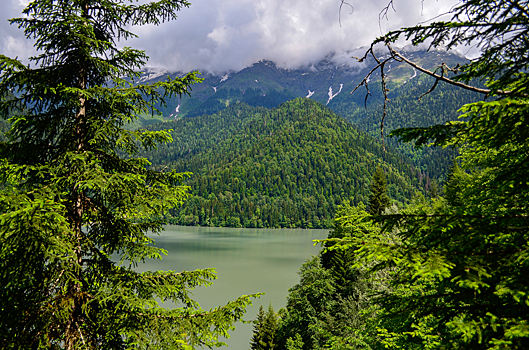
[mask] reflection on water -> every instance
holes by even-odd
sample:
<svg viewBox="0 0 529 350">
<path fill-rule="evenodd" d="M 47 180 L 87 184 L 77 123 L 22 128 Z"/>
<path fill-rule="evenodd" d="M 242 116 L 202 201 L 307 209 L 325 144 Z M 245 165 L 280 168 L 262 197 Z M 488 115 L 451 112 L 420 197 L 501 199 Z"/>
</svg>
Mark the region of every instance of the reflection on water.
<svg viewBox="0 0 529 350">
<path fill-rule="evenodd" d="M 271 229 L 247 229 L 196 227 L 168 226 L 159 236 L 155 235 L 156 246 L 167 250 L 169 254 L 161 260 L 151 260 L 139 267 L 143 270 L 190 270 L 215 267 L 218 278 L 211 287 L 197 289 L 194 293 L 194 297 L 205 310 L 221 305 L 242 295 L 265 292 L 264 296 L 254 301 L 254 305 L 248 309 L 245 319 L 254 319 L 260 305 L 268 306 L 271 301 L 275 310 L 285 306 L 287 290 L 299 281 L 297 271 L 304 261 L 319 251 L 319 246 L 314 247 L 312 240 L 325 238 L 329 230 Z M 249 350 L 249 343 L 252 332 L 252 325 L 238 323 L 236 331 L 227 342 L 230 350 Z"/>
</svg>

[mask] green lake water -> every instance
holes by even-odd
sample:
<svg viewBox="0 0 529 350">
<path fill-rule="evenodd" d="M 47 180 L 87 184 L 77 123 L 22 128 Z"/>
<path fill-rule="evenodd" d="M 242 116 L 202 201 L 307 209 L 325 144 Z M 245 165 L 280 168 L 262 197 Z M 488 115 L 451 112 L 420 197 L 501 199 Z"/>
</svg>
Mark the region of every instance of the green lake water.
<svg viewBox="0 0 529 350">
<path fill-rule="evenodd" d="M 249 320 L 254 319 L 260 305 L 267 307 L 271 301 L 275 310 L 285 306 L 288 289 L 299 282 L 298 269 L 310 256 L 318 253 L 320 246 L 314 246 L 312 240 L 326 238 L 329 230 L 273 229 L 247 229 L 169 226 L 159 236 L 155 236 L 156 246 L 167 250 L 169 254 L 159 261 L 151 260 L 139 267 L 143 270 L 191 270 L 211 267 L 216 268 L 218 278 L 210 287 L 194 290 L 194 298 L 205 309 L 223 305 L 241 295 L 262 292 L 267 293 L 253 302 L 244 319 Z M 226 342 L 230 350 L 249 350 L 249 343 L 252 333 L 252 324 L 237 323 L 237 328 Z"/>
</svg>

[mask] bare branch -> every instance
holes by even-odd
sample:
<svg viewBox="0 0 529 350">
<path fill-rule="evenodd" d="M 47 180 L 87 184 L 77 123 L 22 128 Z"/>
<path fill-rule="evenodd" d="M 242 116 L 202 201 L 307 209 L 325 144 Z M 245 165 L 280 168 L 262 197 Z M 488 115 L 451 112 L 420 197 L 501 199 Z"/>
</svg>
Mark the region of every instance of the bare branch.
<svg viewBox="0 0 529 350">
<path fill-rule="evenodd" d="M 381 20 L 385 18 L 386 20 L 390 20 L 388 18 L 388 14 L 390 7 L 395 13 L 396 11 L 394 7 L 393 0 L 390 0 L 388 4 L 383 8 L 379 14 L 379 29 L 381 33 L 383 32 L 381 26 Z"/>
<path fill-rule="evenodd" d="M 354 11 L 354 7 L 350 4 L 344 0 L 342 0 L 339 9 L 339 24 L 341 28 L 341 11 L 344 4 L 350 7 L 351 9 L 351 15 Z"/>
<path fill-rule="evenodd" d="M 385 147 L 384 134 L 384 121 L 387 114 L 387 103 L 389 100 L 387 93 L 388 93 L 384 71 L 385 64 L 392 60 L 401 61 L 401 60 L 394 58 L 391 54 L 389 58 L 382 61 L 374 54 L 373 44 L 366 53 L 363 58 L 355 58 L 360 62 L 367 58 L 367 55 L 370 54 L 376 60 L 377 64 L 352 91 L 351 94 L 355 92 L 361 85 L 365 86 L 367 91 L 364 103 L 367 108 L 367 99 L 370 94 L 368 86 L 368 82 L 370 77 L 373 72 L 380 68 L 381 72 L 382 86 L 382 90 L 384 95 L 384 99 L 383 114 L 381 121 L 381 130 L 382 146 L 385 153 L 386 151 Z"/>
<path fill-rule="evenodd" d="M 368 82 L 373 72 L 377 70 L 389 61 L 393 60 L 395 59 L 391 57 L 381 62 L 376 56 L 373 51 L 371 47 L 362 58 L 354 57 L 358 62 L 362 62 L 366 59 L 368 54 L 371 54 L 377 63 L 377 65 L 372 69 L 370 71 L 364 78 L 351 92 L 351 94 L 355 92 L 359 87 L 364 86 L 366 87 L 368 95 L 370 95 L 368 86 Z M 366 97 L 365 104 L 367 101 L 367 94 Z"/>
<path fill-rule="evenodd" d="M 388 13 L 390 8 L 395 12 L 397 11 L 395 10 L 393 0 L 390 0 L 387 5 L 383 8 L 379 14 L 379 24 L 380 26 L 380 22 L 384 17 L 387 21 L 388 19 Z"/>
<path fill-rule="evenodd" d="M 501 90 L 493 91 L 489 89 L 485 89 L 479 88 L 450 79 L 443 76 L 430 71 L 424 68 L 409 60 L 400 54 L 396 51 L 388 44 L 386 45 L 391 53 L 393 57 L 396 57 L 405 62 L 411 66 L 426 74 L 433 77 L 438 80 L 463 88 L 467 90 L 484 94 L 488 95 L 493 92 L 499 95 L 508 95 L 512 93 L 511 91 L 505 91 Z"/>
<path fill-rule="evenodd" d="M 422 98 L 422 97 L 434 91 L 437 86 L 439 79 L 436 79 L 434 83 L 430 89 L 426 92 L 420 95 L 418 99 L 420 102 Z"/>
<path fill-rule="evenodd" d="M 384 121 L 387 114 L 387 103 L 389 100 L 387 94 L 389 90 L 387 88 L 384 70 L 384 67 L 385 63 L 381 65 L 381 81 L 382 89 L 384 97 L 383 114 L 382 118 L 381 119 L 380 130 L 382 142 L 383 151 L 386 152 L 385 146 L 384 131 Z"/>
<path fill-rule="evenodd" d="M 433 71 L 428 70 L 409 60 L 392 48 L 390 44 L 386 42 L 385 45 L 389 51 L 389 57 L 381 60 L 376 55 L 374 51 L 374 42 L 362 58 L 354 57 L 358 62 L 362 62 L 370 56 L 378 63 L 369 72 L 364 78 L 353 90 L 351 94 L 355 92 L 360 86 L 365 86 L 367 92 L 366 93 L 364 104 L 367 108 L 367 100 L 370 94 L 368 83 L 373 73 L 379 69 L 381 73 L 381 80 L 382 90 L 384 98 L 383 113 L 380 124 L 380 132 L 382 140 L 382 146 L 385 153 L 384 124 L 387 113 L 387 106 L 389 101 L 388 94 L 389 90 L 387 87 L 386 76 L 384 72 L 385 65 L 390 61 L 404 62 L 416 69 L 434 78 L 435 82 L 430 89 L 419 97 L 419 101 L 424 96 L 434 91 L 437 86 L 439 81 L 442 81 L 467 90 L 480 93 L 487 95 L 493 94 L 500 95 L 508 95 L 513 92 L 500 90 L 495 91 L 488 89 L 479 88 L 445 77 L 444 73 L 450 71 L 456 73 L 459 71 L 459 64 L 452 68 L 443 63 Z M 386 12 L 392 4 L 392 0 L 385 9 Z"/>
</svg>

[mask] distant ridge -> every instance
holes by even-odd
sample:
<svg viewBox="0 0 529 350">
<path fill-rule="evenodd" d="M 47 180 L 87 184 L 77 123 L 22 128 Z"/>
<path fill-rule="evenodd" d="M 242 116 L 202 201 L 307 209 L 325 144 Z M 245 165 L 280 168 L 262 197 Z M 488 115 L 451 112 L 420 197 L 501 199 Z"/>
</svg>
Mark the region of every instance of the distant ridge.
<svg viewBox="0 0 529 350">
<path fill-rule="evenodd" d="M 204 82 L 194 86 L 191 96 L 171 101 L 167 108 L 162 109 L 166 122 L 185 117 L 195 117 L 206 114 L 215 114 L 240 102 L 251 106 L 273 108 L 288 100 L 303 97 L 322 103 L 344 118 L 357 125 L 380 141 L 380 120 L 383 100 L 379 82 L 380 77 L 375 73 L 370 82 L 370 95 L 365 105 L 365 89 L 361 88 L 351 95 L 350 93 L 369 71 L 373 65 L 368 59 L 364 65 L 344 63 L 357 61 L 350 57 L 353 53 L 330 55 L 325 59 L 310 66 L 293 69 L 280 68 L 274 62 L 262 60 L 237 72 L 230 72 L 217 75 L 203 74 Z M 440 84 L 434 92 L 426 96 L 419 102 L 417 98 L 429 89 L 433 83 L 432 79 L 403 64 L 390 64 L 388 77 L 390 92 L 385 131 L 386 135 L 392 130 L 399 127 L 424 126 L 456 119 L 458 107 L 462 104 L 479 100 L 480 96 L 466 92 L 445 84 Z M 456 153 L 448 150 L 430 149 L 418 151 L 413 149 L 408 145 L 399 145 L 396 141 L 386 138 L 386 142 L 398 148 L 401 153 L 430 176 L 442 180 Z M 434 68 L 442 63 L 453 65 L 465 63 L 466 59 L 459 54 L 442 51 L 414 51 L 406 47 L 402 50 L 409 58 L 427 68 Z M 159 79 L 168 73 L 149 69 L 144 76 Z M 363 50 L 357 49 L 356 54 L 363 54 Z M 148 119 L 143 119 L 144 126 L 149 123 Z M 171 73 L 180 76 L 184 73 Z"/>
<path fill-rule="evenodd" d="M 336 54 L 330 54 L 324 59 L 308 66 L 292 69 L 279 67 L 276 63 L 268 60 L 260 60 L 237 72 L 228 72 L 217 74 L 203 73 L 204 82 L 193 86 L 191 97 L 174 98 L 162 112 L 165 119 L 170 119 L 215 113 L 237 102 L 244 102 L 253 106 L 276 107 L 281 103 L 297 97 L 307 97 L 327 105 L 331 108 L 345 99 L 359 102 L 363 101 L 362 91 L 354 96 L 348 95 L 367 73 L 375 63 L 369 60 L 360 64 L 352 56 L 363 55 L 363 49 L 358 49 L 353 52 Z M 400 50 L 411 59 L 428 68 L 433 68 L 442 63 L 453 65 L 467 61 L 460 54 L 443 51 L 413 51 L 406 47 Z M 394 64 L 389 67 L 390 74 L 388 78 L 398 87 L 422 75 L 404 64 Z M 166 70 L 147 68 L 141 77 L 141 81 L 155 81 L 168 76 L 183 76 L 182 72 L 170 72 Z M 377 80 L 376 74 L 372 80 Z"/>
</svg>

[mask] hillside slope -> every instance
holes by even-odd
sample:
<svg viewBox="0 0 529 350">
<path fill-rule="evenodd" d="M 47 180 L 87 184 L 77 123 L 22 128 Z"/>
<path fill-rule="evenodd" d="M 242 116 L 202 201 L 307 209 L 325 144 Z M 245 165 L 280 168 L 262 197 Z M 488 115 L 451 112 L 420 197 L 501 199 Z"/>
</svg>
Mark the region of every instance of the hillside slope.
<svg viewBox="0 0 529 350">
<path fill-rule="evenodd" d="M 400 143 L 396 138 L 387 138 L 392 130 L 410 127 L 425 127 L 457 119 L 459 115 L 458 110 L 462 105 L 483 99 L 483 95 L 443 83 L 438 84 L 435 90 L 428 94 L 424 95 L 434 84 L 435 79 L 422 75 L 408 83 L 392 89 L 388 93 L 389 99 L 386 110 L 387 114 L 384 123 L 385 142 L 407 157 L 417 166 L 434 178 L 443 180 L 457 155 L 457 150 L 434 147 L 428 147 L 418 150 L 413 148 L 411 144 Z M 362 130 L 380 140 L 380 128 L 383 111 L 383 100 L 379 98 L 374 100 L 365 107 L 363 103 L 359 104 L 341 100 L 336 102 L 333 106 L 333 110 L 349 121 L 357 125 Z M 364 91 L 358 91 L 354 93 L 365 97 Z"/>
<path fill-rule="evenodd" d="M 380 122 L 383 99 L 380 87 L 380 76 L 374 73 L 370 82 L 370 95 L 365 105 L 365 89 L 361 88 L 353 94 L 349 94 L 375 64 L 369 60 L 361 64 L 355 64 L 355 60 L 348 56 L 347 64 L 339 63 L 335 56 L 329 54 L 328 58 L 308 67 L 302 67 L 295 69 L 283 69 L 269 61 L 260 61 L 238 72 L 233 72 L 220 76 L 204 74 L 204 83 L 195 85 L 191 96 L 173 100 L 163 111 L 167 121 L 182 117 L 195 117 L 206 114 L 215 114 L 240 102 L 255 106 L 273 108 L 284 102 L 297 97 L 308 97 L 323 104 L 351 122 L 358 124 L 360 128 L 380 140 Z M 419 96 L 430 89 L 433 83 L 432 79 L 403 63 L 394 63 L 386 68 L 390 98 L 385 126 L 386 135 L 395 128 L 421 125 L 425 126 L 452 120 L 458 116 L 457 109 L 461 104 L 476 101 L 482 97 L 445 84 L 440 84 L 434 92 L 418 100 Z M 456 154 L 454 151 L 437 149 L 414 150 L 411 146 L 399 144 L 394 140 L 385 140 L 403 155 L 433 178 L 442 179 Z M 404 55 L 428 69 L 433 69 L 442 63 L 452 66 L 466 61 L 462 57 L 443 51 L 409 51 Z M 145 74 L 144 79 L 158 79 L 163 76 Z"/>
<path fill-rule="evenodd" d="M 145 154 L 157 168 L 166 167 L 195 173 L 188 182 L 192 189 L 193 197 L 186 202 L 183 207 L 172 212 L 169 221 L 176 224 L 245 227 L 330 227 L 336 206 L 346 199 L 351 200 L 355 203 L 367 202 L 370 181 L 377 165 L 381 165 L 386 172 L 390 197 L 397 202 L 406 202 L 426 179 L 422 177 L 399 156 L 392 152 L 384 153 L 379 142 L 346 121 L 321 104 L 305 98 L 298 98 L 271 109 L 238 104 L 213 115 L 196 117 L 158 125 L 172 128 L 175 142 L 161 147 L 154 153 Z"/>
</svg>

